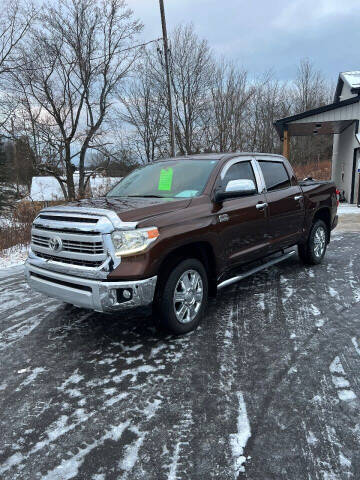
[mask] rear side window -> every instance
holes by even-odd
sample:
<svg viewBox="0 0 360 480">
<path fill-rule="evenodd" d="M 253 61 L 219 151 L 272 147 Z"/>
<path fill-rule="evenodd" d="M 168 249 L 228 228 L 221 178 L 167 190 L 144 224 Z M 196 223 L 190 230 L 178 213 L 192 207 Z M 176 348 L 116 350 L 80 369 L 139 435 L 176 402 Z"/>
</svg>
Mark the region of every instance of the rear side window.
<svg viewBox="0 0 360 480">
<path fill-rule="evenodd" d="M 265 182 L 267 191 L 271 191 L 285 188 L 290 187 L 291 183 L 287 172 L 285 167 L 283 163 L 279 162 L 259 161 L 261 167 Z"/>
<path fill-rule="evenodd" d="M 256 187 L 256 181 L 252 167 L 250 161 L 244 161 L 235 164 L 230 167 L 226 173 L 224 179 L 224 185 L 226 185 L 229 181 L 234 180 L 244 179 L 248 180 L 252 180 Z"/>
</svg>

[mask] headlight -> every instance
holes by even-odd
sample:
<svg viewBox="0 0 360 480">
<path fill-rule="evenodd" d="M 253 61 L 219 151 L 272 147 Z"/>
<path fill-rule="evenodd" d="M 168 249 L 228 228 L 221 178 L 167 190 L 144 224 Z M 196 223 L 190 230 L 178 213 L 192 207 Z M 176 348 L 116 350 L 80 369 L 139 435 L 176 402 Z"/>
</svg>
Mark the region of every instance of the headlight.
<svg viewBox="0 0 360 480">
<path fill-rule="evenodd" d="M 116 257 L 133 255 L 139 253 L 143 251 L 153 242 L 158 238 L 159 234 L 157 227 L 151 227 L 135 230 L 122 231 L 118 230 L 112 233 L 112 239 L 115 249 L 115 253 Z"/>
</svg>

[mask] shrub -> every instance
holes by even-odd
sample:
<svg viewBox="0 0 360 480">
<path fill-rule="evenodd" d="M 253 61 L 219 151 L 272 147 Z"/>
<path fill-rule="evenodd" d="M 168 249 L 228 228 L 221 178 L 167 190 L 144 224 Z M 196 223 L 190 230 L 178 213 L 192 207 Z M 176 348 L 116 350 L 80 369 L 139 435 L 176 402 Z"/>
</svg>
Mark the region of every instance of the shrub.
<svg viewBox="0 0 360 480">
<path fill-rule="evenodd" d="M 315 162 L 309 162 L 305 164 L 298 164 L 292 165 L 294 169 L 296 176 L 300 180 L 306 177 L 312 177 L 318 180 L 329 180 L 331 177 L 331 160 Z"/>
<path fill-rule="evenodd" d="M 4 225 L 0 225 L 0 251 L 18 245 L 25 245 L 30 244 L 32 223 L 39 211 L 45 206 L 45 202 L 33 202 L 24 200 L 17 203 L 7 217 Z M 64 202 L 53 202 L 50 204 L 58 204 Z"/>
</svg>

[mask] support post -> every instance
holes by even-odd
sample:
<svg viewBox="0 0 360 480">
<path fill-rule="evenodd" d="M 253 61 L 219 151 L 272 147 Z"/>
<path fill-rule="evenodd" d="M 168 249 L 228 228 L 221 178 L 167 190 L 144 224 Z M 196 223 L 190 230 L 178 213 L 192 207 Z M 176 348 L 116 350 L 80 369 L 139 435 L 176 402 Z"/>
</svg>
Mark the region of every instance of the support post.
<svg viewBox="0 0 360 480">
<path fill-rule="evenodd" d="M 283 156 L 289 159 L 290 153 L 290 135 L 287 129 L 284 130 L 283 139 Z"/>
</svg>

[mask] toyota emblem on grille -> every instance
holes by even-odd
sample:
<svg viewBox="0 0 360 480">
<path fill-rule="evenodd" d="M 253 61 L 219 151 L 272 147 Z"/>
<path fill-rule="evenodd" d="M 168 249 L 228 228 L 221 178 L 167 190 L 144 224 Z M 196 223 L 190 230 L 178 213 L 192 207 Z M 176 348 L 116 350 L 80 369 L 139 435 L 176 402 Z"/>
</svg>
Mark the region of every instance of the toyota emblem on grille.
<svg viewBox="0 0 360 480">
<path fill-rule="evenodd" d="M 49 248 L 54 251 L 60 251 L 62 248 L 62 242 L 60 238 L 58 237 L 52 237 L 49 241 Z"/>
</svg>

